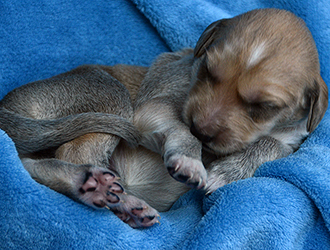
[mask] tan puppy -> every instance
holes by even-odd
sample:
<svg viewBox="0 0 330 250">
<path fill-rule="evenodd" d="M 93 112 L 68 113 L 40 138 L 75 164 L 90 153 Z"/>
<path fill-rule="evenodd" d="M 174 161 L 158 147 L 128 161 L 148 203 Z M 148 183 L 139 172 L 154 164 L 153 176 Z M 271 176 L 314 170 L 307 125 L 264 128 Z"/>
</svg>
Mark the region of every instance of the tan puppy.
<svg viewBox="0 0 330 250">
<path fill-rule="evenodd" d="M 174 178 L 187 184 L 198 188 L 205 187 L 207 177 L 207 192 L 212 192 L 227 183 L 252 176 L 256 169 L 264 162 L 284 157 L 296 150 L 307 135 L 315 129 L 326 111 L 328 100 L 327 87 L 320 75 L 318 55 L 313 39 L 303 21 L 287 11 L 272 9 L 263 9 L 249 12 L 231 19 L 217 21 L 209 26 L 201 36 L 194 51 L 194 60 L 189 50 L 169 55 L 160 56 L 149 70 L 142 84 L 135 106 L 134 122 L 142 134 L 142 145 L 161 154 L 170 173 Z M 188 131 L 189 126 L 191 132 L 202 142 L 205 151 L 204 162 L 209 172 L 206 176 L 201 160 L 201 148 Z M 163 134 L 163 140 L 157 141 L 156 135 Z M 178 85 L 189 93 L 175 89 Z"/>
<path fill-rule="evenodd" d="M 186 186 L 169 178 L 164 163 L 172 177 L 188 186 L 211 192 L 228 183 L 251 176 L 262 163 L 286 156 L 296 150 L 305 137 L 316 127 L 324 115 L 327 105 L 327 88 L 320 75 L 318 56 L 312 37 L 302 20 L 285 11 L 273 9 L 252 11 L 236 17 L 211 24 L 202 35 L 194 51 L 190 49 L 160 55 L 150 68 L 126 66 L 85 66 L 53 78 L 24 86 L 8 94 L 0 103 L 0 125 L 14 140 L 21 157 L 30 156 L 22 160 L 25 167 L 36 180 L 74 199 L 94 207 L 109 207 L 123 220 L 133 226 L 150 226 L 157 222 L 158 213 L 152 207 L 160 211 L 166 211 L 180 195 L 188 190 Z M 138 143 L 144 147 L 129 148 L 121 138 L 133 145 Z M 46 155 L 44 150 L 37 155 L 36 151 L 49 149 Z M 202 164 L 202 145 L 205 151 Z M 54 152 L 56 159 L 48 159 Z M 47 159 L 30 159 L 42 156 Z M 125 88 L 112 77 L 124 84 Z M 123 186 L 128 194 L 123 193 Z M 130 121 L 137 127 L 137 131 Z"/>
<path fill-rule="evenodd" d="M 219 160 L 212 163 L 210 167 L 208 181 L 208 190 L 213 191 L 220 186 L 239 179 L 252 176 L 257 167 L 265 162 L 286 156 L 296 150 L 304 138 L 317 127 L 325 112 L 328 102 L 328 94 L 327 87 L 320 75 L 318 55 L 313 39 L 303 21 L 287 11 L 272 9 L 252 11 L 231 19 L 217 21 L 209 26 L 201 36 L 194 51 L 195 57 L 199 59 L 197 71 L 193 77 L 194 84 L 187 99 L 184 109 L 184 120 L 191 128 L 192 133 L 202 141 L 205 150 L 219 156 Z"/>
</svg>

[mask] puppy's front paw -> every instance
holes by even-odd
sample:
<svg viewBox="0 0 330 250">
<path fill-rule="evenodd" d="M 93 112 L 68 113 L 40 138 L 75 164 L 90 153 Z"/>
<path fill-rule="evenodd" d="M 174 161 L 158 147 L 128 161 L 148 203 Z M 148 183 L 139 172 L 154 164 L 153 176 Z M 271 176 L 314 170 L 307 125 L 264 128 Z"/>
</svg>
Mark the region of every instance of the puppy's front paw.
<svg viewBox="0 0 330 250">
<path fill-rule="evenodd" d="M 142 200 L 132 195 L 124 194 L 120 195 L 121 201 L 118 205 L 111 208 L 111 209 L 119 218 L 130 226 L 134 228 L 146 227 L 150 227 L 156 223 L 159 223 L 160 216 L 157 211 Z"/>
<path fill-rule="evenodd" d="M 171 176 L 175 179 L 179 181 L 184 183 L 190 187 L 198 189 L 205 187 L 207 178 L 207 173 L 201 161 L 179 154 L 175 154 L 168 158 L 168 160 L 165 160 L 165 164 Z"/>
<path fill-rule="evenodd" d="M 243 154 L 237 153 L 239 154 L 232 155 L 212 162 L 208 168 L 208 176 L 206 190 L 207 194 L 214 192 L 217 189 L 225 185 L 235 181 L 253 176 L 255 171 L 258 166 L 253 159 L 247 158 Z"/>
<path fill-rule="evenodd" d="M 226 179 L 226 178 L 225 174 L 209 173 L 208 174 L 207 185 L 205 189 L 206 193 L 206 194 L 210 194 L 217 190 L 219 188 L 229 183 Z"/>
<path fill-rule="evenodd" d="M 118 181 L 119 178 L 117 177 L 111 172 L 105 169 L 95 167 L 91 168 L 86 172 L 85 177 L 83 183 L 79 189 L 79 194 L 78 196 L 79 200 L 88 205 L 96 208 L 111 207 L 120 202 L 119 194 L 121 194 L 125 191 Z"/>
</svg>

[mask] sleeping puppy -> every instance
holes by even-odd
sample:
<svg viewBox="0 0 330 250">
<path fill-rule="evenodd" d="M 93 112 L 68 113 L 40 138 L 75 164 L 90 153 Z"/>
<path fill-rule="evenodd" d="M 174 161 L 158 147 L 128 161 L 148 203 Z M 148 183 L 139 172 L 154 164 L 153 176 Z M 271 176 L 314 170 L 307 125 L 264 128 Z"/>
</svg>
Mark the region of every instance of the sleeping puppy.
<svg viewBox="0 0 330 250">
<path fill-rule="evenodd" d="M 53 78 L 24 86 L 8 94 L 0 103 L 0 126 L 13 138 L 25 167 L 36 180 L 74 199 L 94 207 L 109 207 L 123 220 L 133 227 L 154 225 L 158 220 L 158 211 L 166 211 L 177 198 L 191 187 L 211 192 L 228 183 L 251 176 L 262 163 L 286 156 L 296 150 L 305 137 L 316 128 L 327 108 L 327 88 L 320 75 L 318 56 L 312 37 L 302 20 L 285 11 L 273 9 L 264 9 L 249 12 L 231 19 L 217 21 L 206 29 L 199 40 L 195 50 L 187 49 L 174 53 L 165 53 L 159 56 L 150 68 L 119 65 L 111 67 L 103 66 L 85 66 Z M 132 145 L 141 144 L 136 148 L 127 147 L 127 142 Z M 169 177 L 167 170 L 176 181 Z"/>
<path fill-rule="evenodd" d="M 284 157 L 295 151 L 306 136 L 314 130 L 322 118 L 327 108 L 328 100 L 328 92 L 327 87 L 320 75 L 318 55 L 313 39 L 303 21 L 287 11 L 272 9 L 255 10 L 234 18 L 215 22 L 206 29 L 199 40 L 195 49 L 194 54 L 197 59 L 196 70 L 192 77 L 194 82 L 185 103 L 183 114 L 183 118 L 193 134 L 202 141 L 203 147 L 206 151 L 219 157 L 208 166 L 208 183 L 207 190 L 211 192 L 228 183 L 244 178 L 251 177 L 257 168 L 265 162 Z"/>
<path fill-rule="evenodd" d="M 161 55 L 151 67 L 141 85 L 140 93 L 135 103 L 134 122 L 142 134 L 142 145 L 162 155 L 169 172 L 174 178 L 192 187 L 203 188 L 209 193 L 226 184 L 244 178 L 251 177 L 259 166 L 265 162 L 284 157 L 295 151 L 310 132 L 316 128 L 325 113 L 328 102 L 328 94 L 327 87 L 320 75 L 318 55 L 313 39 L 303 21 L 287 11 L 275 9 L 262 9 L 252 11 L 236 17 L 215 22 L 210 25 L 201 36 L 193 52 L 188 50 L 172 54 Z M 202 163 L 202 145 L 204 150 L 203 159 L 207 174 Z M 159 134 L 164 136 L 159 140 Z"/>
</svg>

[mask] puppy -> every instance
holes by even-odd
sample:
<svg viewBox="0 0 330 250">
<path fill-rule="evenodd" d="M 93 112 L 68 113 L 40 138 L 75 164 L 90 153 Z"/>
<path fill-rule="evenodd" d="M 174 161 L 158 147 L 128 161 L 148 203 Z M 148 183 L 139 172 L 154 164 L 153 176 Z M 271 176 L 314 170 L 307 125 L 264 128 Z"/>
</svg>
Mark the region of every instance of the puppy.
<svg viewBox="0 0 330 250">
<path fill-rule="evenodd" d="M 244 178 L 251 177 L 259 166 L 265 162 L 284 157 L 295 151 L 310 132 L 316 128 L 327 109 L 328 95 L 327 87 L 320 75 L 318 55 L 313 39 L 303 21 L 287 11 L 275 9 L 263 9 L 252 11 L 236 17 L 215 22 L 210 25 L 201 36 L 193 52 L 188 50 L 174 54 L 161 55 L 148 72 L 142 84 L 135 106 L 134 123 L 142 134 L 142 145 L 161 154 L 170 173 L 174 178 L 193 187 L 200 188 L 204 187 L 209 193 L 226 184 Z M 208 174 L 202 165 L 202 144 L 204 149 L 203 158 Z M 157 141 L 158 132 L 164 136 L 161 141 Z"/>
<path fill-rule="evenodd" d="M 220 158 L 208 165 L 208 185 L 207 190 L 211 192 L 228 183 L 244 178 L 251 177 L 257 168 L 265 162 L 284 157 L 295 151 L 308 134 L 314 130 L 324 115 L 328 104 L 328 92 L 327 87 L 320 75 L 320 69 L 317 50 L 311 34 L 301 19 L 286 11 L 274 9 L 255 10 L 234 18 L 215 22 L 206 29 L 199 40 L 193 54 L 197 59 L 196 70 L 192 77 L 194 82 L 184 105 L 183 118 L 193 134 L 202 141 L 204 150 L 212 154 L 216 155 Z"/>
<path fill-rule="evenodd" d="M 123 220 L 134 227 L 152 225 L 158 221 L 158 214 L 154 208 L 164 212 L 182 194 L 188 190 L 187 186 L 212 192 L 227 183 L 251 176 L 262 163 L 286 156 L 296 150 L 307 135 L 314 130 L 322 118 L 327 107 L 327 88 L 320 75 L 318 56 L 312 37 L 302 20 L 283 10 L 264 9 L 249 12 L 231 19 L 221 20 L 212 24 L 204 31 L 195 48 L 160 55 L 149 69 L 145 68 L 120 65 L 112 67 L 102 66 L 85 66 L 51 79 L 24 86 L 8 94 L 0 104 L 0 125 L 13 139 L 22 158 L 23 165 L 36 180 L 72 198 L 94 207 L 109 207 Z M 60 125 L 78 118 L 82 132 L 74 126 Z M 133 145 L 138 141 L 141 146 L 131 149 L 121 138 Z M 99 84 L 103 86 L 101 91 L 97 92 Z M 63 129 L 59 134 L 54 127 Z M 32 133 L 45 128 L 45 132 Z M 47 159 L 30 159 L 41 156 Z M 167 171 L 177 181 L 169 178 Z M 48 159 L 54 153 L 56 159 Z M 94 90 L 91 96 L 88 90 Z M 35 152 L 47 149 L 39 154 Z"/>
</svg>

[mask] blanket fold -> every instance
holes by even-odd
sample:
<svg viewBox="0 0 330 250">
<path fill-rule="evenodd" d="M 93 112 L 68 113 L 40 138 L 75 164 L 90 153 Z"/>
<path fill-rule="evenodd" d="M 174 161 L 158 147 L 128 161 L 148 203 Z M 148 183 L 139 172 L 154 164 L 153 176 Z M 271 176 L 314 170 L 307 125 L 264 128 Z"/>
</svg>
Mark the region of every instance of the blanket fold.
<svg viewBox="0 0 330 250">
<path fill-rule="evenodd" d="M 0 129 L 0 249 L 202 249 L 330 249 L 330 116 L 328 111 L 317 129 L 307 138 L 298 151 L 288 157 L 264 164 L 257 171 L 254 177 L 226 185 L 207 197 L 198 191 L 192 190 L 181 197 L 168 212 L 161 213 L 161 224 L 147 229 L 132 229 L 108 211 L 97 211 L 75 202 L 65 196 L 35 182 L 23 168 L 13 141 Z M 240 0 L 236 1 L 194 0 L 178 0 L 160 1 L 144 0 L 96 1 L 58 0 L 11 0 L 0 2 L 0 99 L 13 89 L 29 82 L 53 76 L 83 64 L 108 64 L 124 63 L 142 65 L 150 65 L 155 57 L 163 52 L 194 46 L 200 34 L 211 22 L 223 18 L 228 18 L 256 8 L 276 7 L 289 10 L 304 19 L 312 33 L 319 51 L 322 76 L 326 83 L 330 83 L 330 3 L 325 0 L 309 0 L 304 2 L 296 0 Z"/>
</svg>

